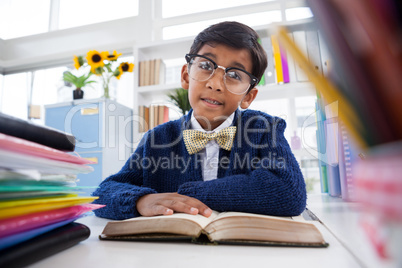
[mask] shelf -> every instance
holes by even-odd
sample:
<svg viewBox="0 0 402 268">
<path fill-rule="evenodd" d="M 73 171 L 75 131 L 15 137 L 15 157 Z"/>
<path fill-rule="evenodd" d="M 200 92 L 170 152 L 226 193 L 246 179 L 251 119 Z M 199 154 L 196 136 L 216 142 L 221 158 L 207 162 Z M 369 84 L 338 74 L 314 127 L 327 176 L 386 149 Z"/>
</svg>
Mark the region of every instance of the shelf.
<svg viewBox="0 0 402 268">
<path fill-rule="evenodd" d="M 307 82 L 291 82 L 293 83 L 279 84 L 275 84 L 260 86 L 256 86 L 259 90 L 258 99 L 263 98 L 268 98 L 274 94 L 275 96 L 279 95 L 283 95 L 284 97 L 297 96 L 303 96 L 308 95 L 315 94 L 315 89 L 311 83 Z M 180 83 L 172 83 L 174 84 L 159 85 L 143 86 L 137 88 L 137 93 L 144 95 L 150 94 L 154 94 L 167 93 L 167 92 L 177 88 L 181 88 Z"/>
<path fill-rule="evenodd" d="M 176 83 L 172 84 L 156 85 L 144 86 L 138 87 L 137 92 L 140 94 L 146 94 L 161 93 L 165 93 L 169 91 L 177 88 L 181 88 L 181 87 L 180 83 Z"/>
<path fill-rule="evenodd" d="M 150 59 L 161 58 L 165 60 L 174 58 L 183 57 L 183 63 L 184 59 L 185 53 L 188 53 L 193 42 L 193 38 L 182 38 L 178 39 L 170 40 L 151 42 L 153 43 L 146 43 L 140 44 L 137 48 L 139 56 L 145 59 Z M 142 60 L 144 59 L 139 59 Z"/>
<path fill-rule="evenodd" d="M 280 84 L 275 84 L 260 86 L 255 87 L 259 89 L 257 98 L 256 100 L 264 99 L 281 98 L 295 97 L 306 96 L 310 96 L 315 93 L 315 87 L 309 82 L 290 82 L 292 83 Z"/>
</svg>

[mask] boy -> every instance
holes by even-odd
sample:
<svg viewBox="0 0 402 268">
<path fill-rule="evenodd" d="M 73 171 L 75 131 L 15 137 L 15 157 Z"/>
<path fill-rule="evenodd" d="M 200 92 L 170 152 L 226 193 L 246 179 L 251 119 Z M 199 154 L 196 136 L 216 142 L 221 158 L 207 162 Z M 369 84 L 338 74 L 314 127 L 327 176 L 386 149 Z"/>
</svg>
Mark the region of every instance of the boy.
<svg viewBox="0 0 402 268">
<path fill-rule="evenodd" d="M 224 22 L 209 27 L 197 36 L 186 58 L 187 64 L 182 67 L 181 78 L 182 87 L 188 90 L 192 110 L 180 119 L 163 124 L 151 130 L 146 134 L 135 152 L 120 171 L 104 180 L 93 195 L 100 197 L 96 202 L 107 206 L 94 212 L 97 216 L 120 220 L 140 216 L 168 215 L 177 212 L 210 216 L 213 210 L 222 211 L 235 211 L 284 216 L 298 215 L 305 209 L 306 201 L 305 183 L 299 167 L 284 136 L 285 121 L 258 111 L 246 110 L 242 111 L 238 108 L 247 109 L 259 93 L 255 87 L 262 76 L 267 65 L 266 54 L 257 41 L 258 37 L 257 33 L 249 27 L 237 22 Z"/>
</svg>

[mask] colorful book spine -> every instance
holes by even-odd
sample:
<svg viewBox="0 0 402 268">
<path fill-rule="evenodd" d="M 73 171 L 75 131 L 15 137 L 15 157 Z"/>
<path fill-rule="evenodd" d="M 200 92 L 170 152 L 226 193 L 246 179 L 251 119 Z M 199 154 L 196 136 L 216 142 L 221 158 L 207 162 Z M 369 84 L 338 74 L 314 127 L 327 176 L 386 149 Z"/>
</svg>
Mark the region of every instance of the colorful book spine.
<svg viewBox="0 0 402 268">
<path fill-rule="evenodd" d="M 262 86 L 265 85 L 265 75 L 263 74 L 259 82 L 258 81 L 258 86 Z M 258 42 L 262 47 L 262 41 L 259 37 Z"/>
<path fill-rule="evenodd" d="M 261 42 L 263 47 L 266 51 L 268 63 L 264 75 L 265 84 L 267 85 L 271 84 L 275 84 L 275 72 L 274 61 L 272 45 L 271 38 L 270 36 L 266 37 L 262 37 Z"/>
<path fill-rule="evenodd" d="M 326 157 L 325 132 L 324 127 L 325 115 L 323 111 L 323 109 L 320 104 L 321 100 L 319 97 L 316 102 L 316 116 L 317 128 L 316 135 L 317 143 L 318 155 L 320 178 L 321 192 L 324 193 L 328 193 L 328 182 L 326 162 Z"/>
<path fill-rule="evenodd" d="M 290 82 L 289 69 L 287 55 L 287 53 L 284 47 L 279 43 L 280 54 L 281 58 L 282 69 L 283 77 L 283 81 L 284 83 L 288 83 Z"/>
<path fill-rule="evenodd" d="M 282 68 L 282 62 L 280 49 L 278 40 L 277 36 L 273 35 L 272 34 L 271 38 L 273 53 L 275 65 L 276 78 L 276 82 L 279 84 L 284 82 L 284 80 Z"/>
<path fill-rule="evenodd" d="M 346 128 L 343 124 L 340 124 L 340 172 L 342 172 L 343 178 L 341 175 L 341 180 L 342 198 L 348 201 L 356 201 L 356 197 L 355 182 L 353 178 L 354 168 L 355 170 L 355 164 L 362 156 L 361 150 L 357 147 L 352 139 L 349 134 Z"/>
<path fill-rule="evenodd" d="M 325 125 L 326 143 L 327 166 L 328 180 L 328 191 L 329 195 L 337 197 L 341 196 L 341 189 L 339 171 L 339 160 L 338 144 L 339 140 L 338 133 L 338 123 L 333 121 L 334 117 L 329 119 L 325 120 L 324 125 Z"/>
</svg>

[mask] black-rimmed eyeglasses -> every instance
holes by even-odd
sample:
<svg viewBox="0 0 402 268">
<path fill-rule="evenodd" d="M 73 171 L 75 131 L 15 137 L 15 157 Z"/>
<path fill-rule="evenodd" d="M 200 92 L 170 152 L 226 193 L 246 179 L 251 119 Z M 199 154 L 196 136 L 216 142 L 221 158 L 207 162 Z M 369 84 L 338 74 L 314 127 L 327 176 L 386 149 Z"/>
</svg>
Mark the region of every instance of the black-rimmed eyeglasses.
<svg viewBox="0 0 402 268">
<path fill-rule="evenodd" d="M 188 73 L 191 79 L 201 82 L 206 81 L 211 78 L 214 74 L 216 69 L 221 68 L 225 73 L 223 80 L 227 90 L 234 94 L 240 95 L 255 87 L 254 86 L 258 83 L 258 79 L 255 76 L 244 70 L 240 68 L 234 67 L 230 67 L 226 68 L 222 66 L 217 65 L 214 61 L 207 57 L 202 55 L 194 54 L 186 54 L 185 58 L 188 64 Z"/>
</svg>

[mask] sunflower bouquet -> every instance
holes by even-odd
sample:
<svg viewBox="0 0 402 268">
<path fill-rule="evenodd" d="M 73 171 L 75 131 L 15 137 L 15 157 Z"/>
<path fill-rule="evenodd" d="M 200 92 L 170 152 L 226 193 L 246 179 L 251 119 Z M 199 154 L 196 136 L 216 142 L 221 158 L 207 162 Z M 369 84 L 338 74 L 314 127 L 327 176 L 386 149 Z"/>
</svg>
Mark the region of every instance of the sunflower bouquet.
<svg viewBox="0 0 402 268">
<path fill-rule="evenodd" d="M 109 91 L 109 86 L 110 80 L 114 77 L 118 79 L 126 72 L 132 72 L 134 68 L 134 63 L 124 62 L 117 64 L 117 59 L 123 54 L 119 54 L 115 51 L 111 54 L 108 52 L 99 52 L 95 50 L 92 50 L 87 53 L 86 57 L 82 56 L 74 56 L 74 66 L 77 70 L 83 66 L 89 66 L 91 67 L 90 71 L 88 75 L 94 74 L 101 77 L 103 86 L 104 93 L 103 97 L 110 98 Z"/>
</svg>

